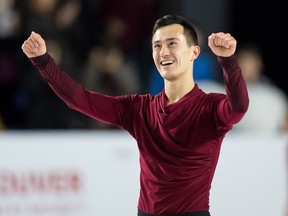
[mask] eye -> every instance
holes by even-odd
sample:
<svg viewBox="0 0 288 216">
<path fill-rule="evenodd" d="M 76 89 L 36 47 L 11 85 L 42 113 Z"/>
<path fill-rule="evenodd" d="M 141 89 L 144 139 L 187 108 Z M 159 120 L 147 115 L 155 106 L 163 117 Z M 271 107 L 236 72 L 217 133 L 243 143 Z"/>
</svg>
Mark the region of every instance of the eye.
<svg viewBox="0 0 288 216">
<path fill-rule="evenodd" d="M 154 44 L 153 48 L 156 49 L 157 49 L 161 48 L 160 44 Z"/>
<path fill-rule="evenodd" d="M 178 44 L 174 41 L 170 41 L 169 44 L 170 48 L 172 45 L 172 47 L 177 45 Z"/>
</svg>

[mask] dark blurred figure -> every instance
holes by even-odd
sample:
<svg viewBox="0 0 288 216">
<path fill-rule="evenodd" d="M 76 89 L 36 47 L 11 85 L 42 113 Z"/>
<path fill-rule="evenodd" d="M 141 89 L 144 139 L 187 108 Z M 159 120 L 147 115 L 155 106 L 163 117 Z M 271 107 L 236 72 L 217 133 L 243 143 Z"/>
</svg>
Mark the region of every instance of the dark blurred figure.
<svg viewBox="0 0 288 216">
<path fill-rule="evenodd" d="M 107 95 L 117 95 L 134 94 L 140 92 L 140 82 L 139 73 L 133 62 L 129 62 L 125 57 L 124 52 L 120 48 L 116 46 L 111 46 L 97 45 L 92 47 L 88 57 L 87 62 L 83 69 L 84 74 L 82 84 L 88 89 L 94 91 L 100 92 Z M 107 129 L 109 128 L 116 129 L 116 127 L 99 122 L 94 120 L 95 119 L 86 118 L 87 122 L 87 128 L 92 129 Z"/>
<path fill-rule="evenodd" d="M 61 1 L 55 0 L 29 0 L 22 3 L 22 10 L 24 11 L 23 22 L 25 29 L 24 35 L 29 35 L 33 29 L 41 32 L 47 41 L 47 48 L 57 63 L 70 72 L 70 73 L 76 80 L 80 79 L 82 75 L 75 72 L 85 61 L 87 53 L 86 38 L 86 32 L 81 23 L 82 3 L 78 0 L 65 0 Z M 41 82 L 36 85 L 34 80 L 41 79 L 38 73 L 34 72 L 29 72 L 29 70 L 36 70 L 28 64 L 25 73 L 27 75 L 24 82 L 28 91 L 29 98 L 28 109 L 26 116 L 26 129 L 64 129 L 83 128 L 82 116 L 75 112 L 68 109 L 63 102 L 58 99 L 53 93 L 52 95 L 49 87 L 45 82 Z"/>
<path fill-rule="evenodd" d="M 124 33 L 125 24 L 122 19 L 115 17 L 110 17 L 102 31 L 99 35 L 99 40 L 94 42 L 94 44 L 89 51 L 87 60 L 83 67 L 82 82 L 83 86 L 90 90 L 100 92 L 107 95 L 117 95 L 134 94 L 138 93 L 142 90 L 141 85 L 139 68 L 136 62 L 128 56 L 122 48 L 121 43 L 121 39 Z M 113 126 L 109 125 L 87 118 L 88 123 L 86 127 L 96 129 L 116 128 Z"/>
<path fill-rule="evenodd" d="M 250 106 L 246 115 L 240 123 L 234 127 L 238 128 L 236 129 L 252 132 L 285 132 L 285 127 L 287 124 L 287 110 L 288 106 L 287 95 L 275 84 L 265 74 L 265 66 L 260 48 L 254 43 L 244 43 L 238 46 L 237 54 L 239 65 L 241 67 L 243 76 L 247 84 L 250 97 Z"/>
<path fill-rule="evenodd" d="M 158 14 L 156 5 L 156 1 L 152 0 L 140 0 L 136 1 L 132 0 L 121 1 L 115 0 L 110 0 L 108 1 L 102 1 L 100 17 L 102 17 L 102 23 L 105 29 L 107 21 L 111 19 L 111 17 L 117 17 L 117 19 L 122 20 L 123 24 L 124 24 L 121 37 L 119 38 L 121 47 L 126 53 L 134 53 L 140 49 L 143 44 L 147 42 L 147 38 L 151 39 L 151 29 L 154 23 L 155 18 L 157 18 Z M 141 11 L 147 15 L 144 17 Z"/>
<path fill-rule="evenodd" d="M 124 52 L 120 48 L 116 46 L 112 47 L 107 47 L 99 45 L 91 48 L 86 64 L 83 71 L 85 73 L 83 77 L 83 85 L 90 90 L 97 91 L 109 95 L 114 95 L 134 94 L 139 92 L 140 90 L 139 84 L 140 82 L 137 69 L 133 63 L 128 61 L 125 57 Z"/>
<path fill-rule="evenodd" d="M 87 53 L 90 48 L 90 44 L 87 40 L 89 33 L 90 29 L 85 29 L 84 21 L 82 18 L 83 14 L 83 5 L 82 0 L 62 0 L 58 5 L 55 14 L 54 20 L 58 33 L 59 31 L 60 41 L 61 44 L 64 48 L 65 54 L 65 59 L 63 59 L 64 62 L 68 53 L 71 57 L 71 61 L 64 63 L 68 65 L 72 65 L 73 68 L 78 65 L 86 61 Z"/>
<path fill-rule="evenodd" d="M 149 71 L 153 64 L 151 53 L 151 30 L 155 20 L 159 15 L 159 11 L 158 4 L 156 0 L 136 0 L 138 1 L 130 0 L 123 1 L 113 0 L 107 1 L 101 1 L 100 8 L 101 8 L 100 13 L 96 15 L 97 19 L 103 21 L 99 24 L 102 28 L 107 30 L 108 23 L 116 19 L 118 22 L 119 27 L 116 37 L 117 43 L 124 53 L 126 57 L 135 62 L 138 68 L 142 82 L 142 92 L 146 92 L 146 87 L 149 77 L 146 72 Z"/>
<path fill-rule="evenodd" d="M 82 24 L 81 14 L 82 12 L 82 4 L 80 0 L 64 0 L 60 1 L 56 0 L 28 0 L 24 6 L 25 10 L 25 16 L 23 17 L 25 28 L 25 34 L 29 35 L 33 29 L 34 30 L 41 32 L 44 37 L 48 39 L 52 39 L 58 41 L 60 47 L 65 57 L 62 61 L 62 67 L 67 68 L 72 74 L 75 70 L 75 67 L 80 63 L 85 61 L 88 46 L 86 41 L 87 33 Z"/>
<path fill-rule="evenodd" d="M 4 124 L 2 116 L 0 116 L 0 131 L 3 130 L 7 129 L 6 128 Z"/>
<path fill-rule="evenodd" d="M 3 123 L 7 129 L 21 129 L 25 127 L 24 120 L 27 108 L 27 94 L 22 84 L 22 80 L 21 79 L 23 75 L 21 72 L 20 57 L 21 56 L 19 46 L 21 46 L 20 41 L 22 40 L 21 35 L 22 28 L 21 21 L 20 17 L 21 17 L 20 11 L 18 9 L 16 0 L 0 0 L 0 115 L 2 115 Z"/>
</svg>

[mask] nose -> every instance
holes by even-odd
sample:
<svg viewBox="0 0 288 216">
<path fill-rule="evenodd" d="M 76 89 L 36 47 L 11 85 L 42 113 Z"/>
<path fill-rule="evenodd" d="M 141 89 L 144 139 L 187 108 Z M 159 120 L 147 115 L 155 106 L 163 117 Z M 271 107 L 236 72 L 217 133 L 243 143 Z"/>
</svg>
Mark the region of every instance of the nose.
<svg viewBox="0 0 288 216">
<path fill-rule="evenodd" d="M 161 48 L 160 53 L 161 56 L 164 56 L 169 55 L 169 48 L 167 46 L 163 45 Z"/>
</svg>

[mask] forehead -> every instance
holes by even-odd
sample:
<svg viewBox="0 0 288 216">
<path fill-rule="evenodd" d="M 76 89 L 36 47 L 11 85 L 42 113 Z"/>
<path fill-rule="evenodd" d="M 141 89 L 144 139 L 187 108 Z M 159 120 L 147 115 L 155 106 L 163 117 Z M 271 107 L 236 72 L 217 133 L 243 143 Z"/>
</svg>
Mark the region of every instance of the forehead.
<svg viewBox="0 0 288 216">
<path fill-rule="evenodd" d="M 182 25 L 178 24 L 170 24 L 172 25 L 165 26 L 158 29 L 155 33 L 152 38 L 152 41 L 153 43 L 167 40 L 172 38 L 176 38 L 182 40 L 184 39 L 184 28 Z"/>
</svg>

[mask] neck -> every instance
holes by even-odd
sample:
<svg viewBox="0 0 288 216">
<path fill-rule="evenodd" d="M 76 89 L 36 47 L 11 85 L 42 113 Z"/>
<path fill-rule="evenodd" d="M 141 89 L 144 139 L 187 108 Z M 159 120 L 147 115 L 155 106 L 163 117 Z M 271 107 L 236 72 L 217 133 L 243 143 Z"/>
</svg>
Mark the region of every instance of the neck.
<svg viewBox="0 0 288 216">
<path fill-rule="evenodd" d="M 194 88 L 195 84 L 193 80 L 189 79 L 184 83 L 174 83 L 167 81 L 165 81 L 165 93 L 167 97 L 167 105 L 174 103 L 178 101 L 184 96 L 188 93 Z"/>
</svg>

